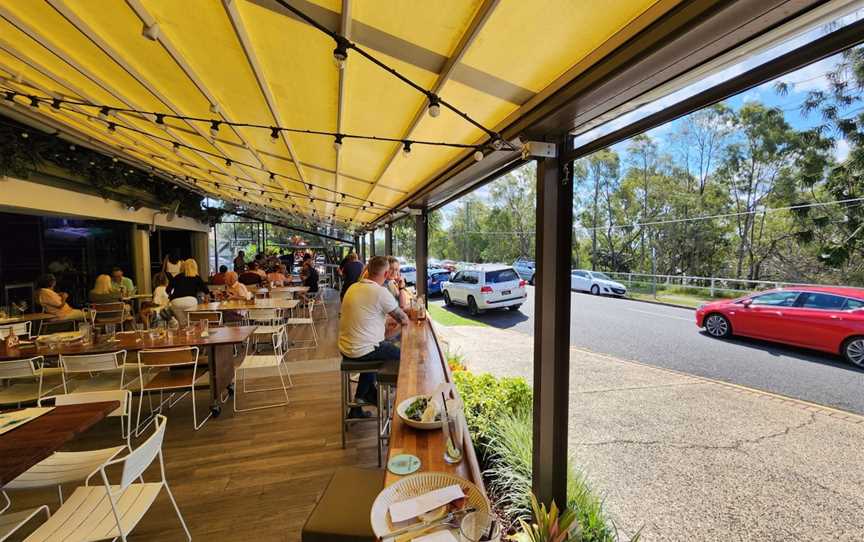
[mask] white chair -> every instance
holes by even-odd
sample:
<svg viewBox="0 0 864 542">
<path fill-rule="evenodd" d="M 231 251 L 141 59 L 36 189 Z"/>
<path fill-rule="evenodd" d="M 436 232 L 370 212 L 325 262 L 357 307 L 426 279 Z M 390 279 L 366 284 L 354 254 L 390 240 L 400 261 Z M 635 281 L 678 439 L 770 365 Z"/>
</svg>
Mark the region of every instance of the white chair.
<svg viewBox="0 0 864 542">
<path fill-rule="evenodd" d="M 247 312 L 247 323 L 250 325 L 256 325 L 257 327 L 253 333 L 253 342 L 257 352 L 258 338 L 261 336 L 270 336 L 282 329 L 282 325 L 283 315 L 281 309 L 269 308 L 250 308 Z"/>
<path fill-rule="evenodd" d="M 35 402 L 46 393 L 63 386 L 62 382 L 44 391 L 44 376 L 61 376 L 61 370 L 57 368 L 50 368 L 44 367 L 44 359 L 42 355 L 37 357 L 16 360 L 0 361 L 0 381 L 8 381 L 12 384 L 0 390 L 0 405 L 15 405 L 19 407 L 24 403 Z"/>
<path fill-rule="evenodd" d="M 284 406 L 288 404 L 288 388 L 293 387 L 293 382 L 284 363 L 285 351 L 284 344 L 286 332 L 284 326 L 279 326 L 272 336 L 273 354 L 247 355 L 239 366 L 235 370 L 234 378 L 237 385 L 242 378 L 242 384 L 235 392 L 233 402 L 233 408 L 235 412 L 242 412 Z M 241 389 L 244 394 L 258 393 L 269 391 L 283 391 L 286 400 L 278 403 L 240 409 L 237 404 Z M 277 370 L 281 383 L 280 387 L 259 388 L 251 389 L 247 388 L 247 371 L 251 369 L 273 369 Z"/>
<path fill-rule="evenodd" d="M 63 504 L 62 484 L 84 481 L 105 463 L 124 451 L 131 451 L 130 443 L 131 425 L 131 412 L 132 394 L 127 390 L 75 393 L 42 398 L 39 405 L 46 401 L 53 401 L 56 406 L 84 404 L 107 401 L 118 401 L 121 405 L 107 416 L 121 418 L 121 434 L 126 441 L 125 445 L 107 448 L 77 452 L 55 452 L 8 483 L 4 488 L 10 490 L 24 490 L 57 486 L 59 501 Z"/>
<path fill-rule="evenodd" d="M 195 430 L 200 429 L 212 415 L 211 411 L 199 424 L 196 405 L 195 385 L 202 376 L 206 375 L 207 371 L 198 372 L 199 347 L 183 347 L 179 348 L 152 350 L 142 350 L 138 352 L 138 362 L 139 376 L 141 380 L 139 404 L 136 420 L 136 437 L 142 432 L 141 416 L 145 391 L 151 399 L 153 392 L 159 392 L 160 400 L 158 407 L 154 409 L 150 401 L 151 415 L 160 411 L 167 403 L 169 408 L 175 404 L 188 394 L 192 394 L 193 426 Z M 179 391 L 185 391 L 180 396 L 174 399 L 174 395 Z M 166 401 L 163 397 L 166 391 L 171 393 Z M 192 370 L 173 370 L 172 368 L 184 368 Z"/>
<path fill-rule="evenodd" d="M 6 503 L 0 513 L 0 542 L 7 540 L 12 535 L 20 528 L 30 521 L 34 517 L 40 513 L 45 513 L 46 519 L 50 518 L 50 510 L 46 504 L 36 508 L 7 513 L 6 512 L 11 505 L 11 501 L 5 492 L 0 492 L 5 499 Z"/>
<path fill-rule="evenodd" d="M 304 344 L 311 343 L 307 346 L 298 346 L 297 349 L 303 349 L 318 348 L 318 339 L 313 316 L 314 307 L 316 303 L 314 299 L 309 299 L 307 307 L 308 317 L 288 318 L 285 323 L 293 328 L 300 328 L 307 326 L 311 328 L 312 339 L 293 340 L 293 344 Z"/>
<path fill-rule="evenodd" d="M 151 507 L 164 486 L 188 540 L 192 538 L 166 480 L 162 449 L 167 419 L 160 414 L 155 420 L 155 431 L 144 443 L 124 457 L 105 462 L 87 480 L 85 486 L 77 488 L 62 506 L 44 523 L 26 538 L 26 542 L 68 540 L 80 541 L 117 540 L 127 541 L 127 537 Z M 161 477 L 157 482 L 144 482 L 143 474 L 157 456 L 159 460 Z M 111 485 L 106 468 L 123 465 L 118 485 Z M 90 480 L 99 473 L 104 485 L 91 487 Z"/>
<path fill-rule="evenodd" d="M 73 390 L 78 391 L 95 391 L 123 389 L 136 380 L 135 375 L 130 381 L 126 382 L 126 370 L 134 371 L 135 367 L 126 365 L 127 350 L 121 350 L 115 352 L 80 355 L 60 355 L 58 360 L 62 371 L 64 392 L 69 393 L 69 382 L 82 375 L 87 375 L 87 379 L 82 381 Z M 119 380 L 116 378 L 119 372 Z"/>
<path fill-rule="evenodd" d="M 31 331 L 32 327 L 32 321 L 27 321 L 9 325 L 0 326 L 0 339 L 4 339 L 8 336 L 10 332 L 13 333 L 20 338 L 24 338 L 28 340 L 32 339 L 32 335 Z"/>
<path fill-rule="evenodd" d="M 310 299 L 314 299 L 316 303 L 320 306 L 323 313 L 323 319 L 327 321 L 328 317 L 325 300 L 325 289 L 319 286 L 319 290 L 309 296 Z"/>
</svg>

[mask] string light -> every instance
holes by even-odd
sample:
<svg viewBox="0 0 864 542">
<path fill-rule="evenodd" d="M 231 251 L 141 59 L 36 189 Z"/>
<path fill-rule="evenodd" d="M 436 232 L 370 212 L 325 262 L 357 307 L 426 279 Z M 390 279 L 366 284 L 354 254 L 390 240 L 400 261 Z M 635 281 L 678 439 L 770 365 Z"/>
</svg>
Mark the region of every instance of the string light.
<svg viewBox="0 0 864 542">
<path fill-rule="evenodd" d="M 231 167 L 233 163 L 233 162 L 230 158 L 226 158 L 225 161 L 226 168 L 227 167 Z"/>
<path fill-rule="evenodd" d="M 35 108 L 38 108 L 39 106 L 39 102 L 38 97 L 34 96 L 31 96 L 30 99 L 30 105 Z"/>
<path fill-rule="evenodd" d="M 407 156 L 410 155 L 411 151 L 411 146 L 412 142 L 410 141 L 404 141 L 402 149 L 403 155 Z"/>
<path fill-rule="evenodd" d="M 220 121 L 214 120 L 211 123 L 210 132 L 212 137 L 215 139 L 218 135 L 220 125 Z"/>
<path fill-rule="evenodd" d="M 52 101 L 52 108 L 56 110 L 59 110 L 61 106 L 61 102 L 60 99 L 56 98 L 55 97 Z"/>
<path fill-rule="evenodd" d="M 116 130 L 116 124 L 113 122 L 108 122 L 107 125 L 107 130 L 109 133 L 117 131 Z"/>
<path fill-rule="evenodd" d="M 176 142 L 175 141 L 172 145 L 172 149 L 175 154 L 179 154 L 180 146 L 180 144 Z"/>
<path fill-rule="evenodd" d="M 348 47 L 350 46 L 350 42 L 345 38 L 337 34 L 334 38 L 336 42 L 336 46 L 333 51 L 334 60 L 338 69 L 343 70 L 347 61 L 348 51 Z"/>
<path fill-rule="evenodd" d="M 343 135 L 337 133 L 334 138 L 334 145 L 333 143 L 334 148 L 337 152 L 340 151 L 342 145 Z"/>
<path fill-rule="evenodd" d="M 165 115 L 160 113 L 156 113 L 155 116 L 155 121 L 157 124 L 164 125 L 164 121 Z"/>
<path fill-rule="evenodd" d="M 110 108 L 106 106 L 102 106 L 99 111 L 98 116 L 101 120 L 106 121 L 108 120 L 108 117 L 110 113 Z"/>
<path fill-rule="evenodd" d="M 270 136 L 271 140 L 272 143 L 276 143 L 278 141 L 279 135 L 279 129 L 276 127 L 271 127 L 271 132 Z"/>
<path fill-rule="evenodd" d="M 428 95 L 429 105 L 427 110 L 430 117 L 437 118 L 440 114 L 440 98 L 435 94 L 429 91 Z"/>
<path fill-rule="evenodd" d="M 16 105 L 15 99 L 16 93 L 14 92 L 9 91 L 5 92 L 5 100 L 8 101 L 10 106 L 12 106 Z"/>
<path fill-rule="evenodd" d="M 482 151 L 478 150 L 474 152 L 474 160 L 478 162 L 483 160 L 484 159 L 484 155 Z"/>
</svg>

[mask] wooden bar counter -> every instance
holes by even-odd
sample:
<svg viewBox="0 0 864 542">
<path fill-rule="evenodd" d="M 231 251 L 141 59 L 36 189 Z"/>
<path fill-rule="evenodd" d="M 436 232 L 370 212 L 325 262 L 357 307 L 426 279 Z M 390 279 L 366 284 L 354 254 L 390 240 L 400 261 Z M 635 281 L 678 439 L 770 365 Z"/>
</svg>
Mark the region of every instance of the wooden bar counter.
<svg viewBox="0 0 864 542">
<path fill-rule="evenodd" d="M 396 405 L 410 397 L 423 394 L 430 394 L 440 383 L 453 381 L 429 319 L 421 321 L 411 321 L 401 329 L 401 356 L 393 416 L 388 458 L 404 453 L 417 456 L 421 462 L 420 472 L 448 472 L 469 480 L 483 490 L 483 484 L 478 463 L 468 431 L 464 428 L 464 453 L 462 461 L 455 465 L 447 463 L 444 459 L 444 446 L 442 430 L 420 430 L 407 426 L 395 412 Z M 385 479 L 385 486 L 394 483 L 403 477 L 387 471 Z"/>
</svg>

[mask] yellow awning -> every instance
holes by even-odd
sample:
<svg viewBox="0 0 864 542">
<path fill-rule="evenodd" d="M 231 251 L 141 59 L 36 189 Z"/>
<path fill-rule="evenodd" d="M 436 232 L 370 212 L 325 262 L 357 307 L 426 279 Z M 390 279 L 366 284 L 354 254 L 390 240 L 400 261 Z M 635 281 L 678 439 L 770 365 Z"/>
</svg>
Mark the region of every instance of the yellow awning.
<svg viewBox="0 0 864 542">
<path fill-rule="evenodd" d="M 425 114 L 426 97 L 352 51 L 342 72 L 333 63 L 334 39 L 293 16 L 274 0 L 4 0 L 0 5 L 0 71 L 5 89 L 136 110 L 329 132 L 472 144 L 484 141 L 485 133 L 443 107 L 437 119 Z M 677 1 L 627 0 L 600 3 L 580 0 L 398 0 L 291 0 L 291 4 L 332 30 L 341 33 L 424 88 L 431 89 L 490 129 L 614 37 L 620 38 L 638 18 L 640 27 L 665 13 Z M 49 118 L 73 133 L 105 144 L 128 157 L 176 176 L 206 179 L 197 186 L 217 198 L 244 200 L 278 210 L 335 218 L 340 224 L 367 224 L 410 195 L 442 169 L 471 150 L 417 145 L 404 157 L 399 143 L 345 139 L 338 153 L 330 136 L 285 133 L 274 143 L 268 129 L 220 127 L 214 139 L 206 122 L 167 120 L 160 126 L 151 116 L 113 115 L 118 130 L 109 133 L 92 108 L 54 109 L 45 105 L 32 112 Z M 155 25 L 155 40 L 142 36 L 142 28 Z M 173 150 L 171 140 L 201 150 Z"/>
</svg>

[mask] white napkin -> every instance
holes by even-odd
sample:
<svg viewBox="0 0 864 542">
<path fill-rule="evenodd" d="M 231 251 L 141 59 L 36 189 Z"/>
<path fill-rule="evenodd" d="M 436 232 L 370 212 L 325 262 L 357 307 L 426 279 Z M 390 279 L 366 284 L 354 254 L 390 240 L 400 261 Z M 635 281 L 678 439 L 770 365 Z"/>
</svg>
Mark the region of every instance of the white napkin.
<svg viewBox="0 0 864 542">
<path fill-rule="evenodd" d="M 443 530 L 439 531 L 413 539 L 412 542 L 458 542 L 457 540 L 449 530 Z"/>
<path fill-rule="evenodd" d="M 392 523 L 398 523 L 413 518 L 465 496 L 460 486 L 455 484 L 450 486 L 438 489 L 408 500 L 391 504 L 389 509 Z"/>
</svg>

